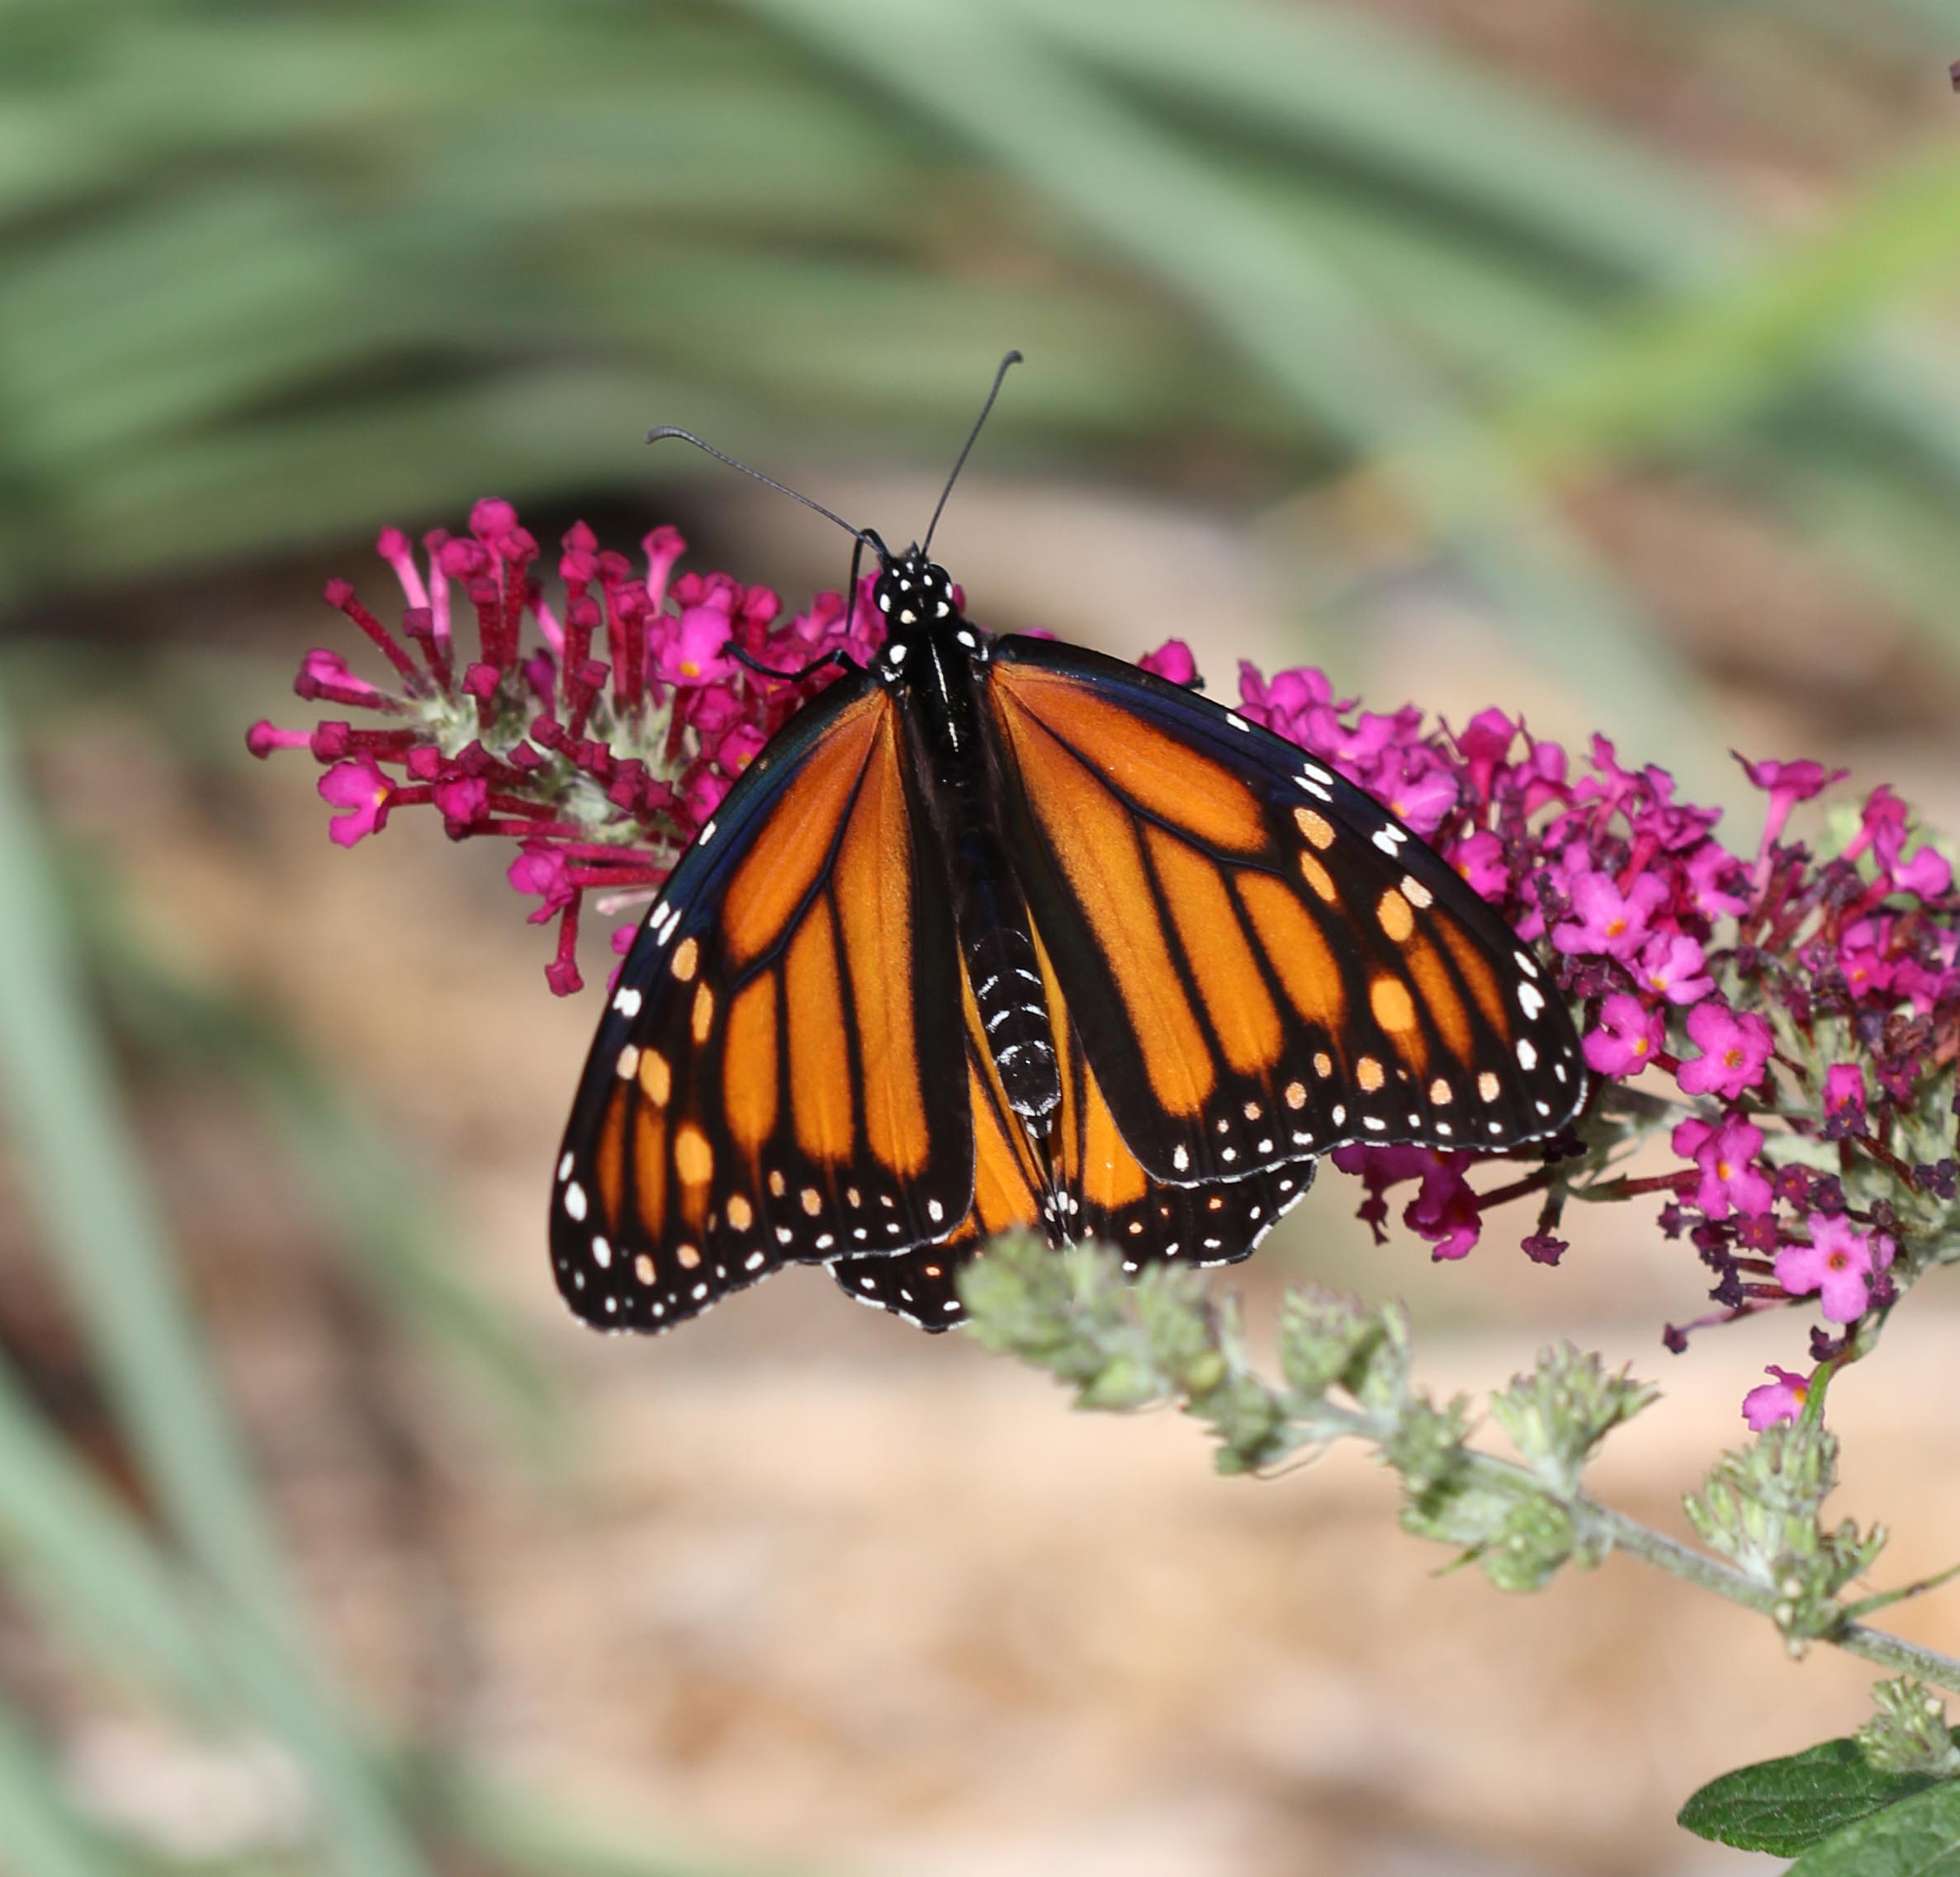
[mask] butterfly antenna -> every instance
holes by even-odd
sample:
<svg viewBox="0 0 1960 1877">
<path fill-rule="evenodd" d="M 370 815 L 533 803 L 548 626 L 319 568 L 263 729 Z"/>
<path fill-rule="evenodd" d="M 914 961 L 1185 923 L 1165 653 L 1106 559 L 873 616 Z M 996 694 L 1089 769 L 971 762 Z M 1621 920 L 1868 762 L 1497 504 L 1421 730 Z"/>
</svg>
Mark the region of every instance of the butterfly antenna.
<svg viewBox="0 0 1960 1877">
<path fill-rule="evenodd" d="M 725 464 L 796 500 L 838 525 L 864 546 L 866 534 L 821 504 L 708 444 L 693 433 L 678 427 L 663 426 L 649 430 L 645 441 L 650 443 L 671 437 L 681 439 Z"/>
<path fill-rule="evenodd" d="M 1023 355 L 1018 349 L 1008 351 L 999 364 L 990 391 L 953 468 L 933 514 L 921 549 L 921 556 L 929 554 L 934 533 L 953 488 L 997 400 L 1006 374 L 1011 366 L 1023 361 Z"/>
</svg>

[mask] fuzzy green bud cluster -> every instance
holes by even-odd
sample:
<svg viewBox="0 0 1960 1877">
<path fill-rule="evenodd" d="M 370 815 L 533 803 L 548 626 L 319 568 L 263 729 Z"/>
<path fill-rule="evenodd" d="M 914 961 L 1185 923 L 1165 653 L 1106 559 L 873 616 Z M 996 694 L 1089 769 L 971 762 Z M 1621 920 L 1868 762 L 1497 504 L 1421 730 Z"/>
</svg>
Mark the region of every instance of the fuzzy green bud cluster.
<svg viewBox="0 0 1960 1877">
<path fill-rule="evenodd" d="M 1836 1484 L 1838 1444 L 1815 1408 L 1796 1421 L 1773 1425 L 1746 1448 L 1724 1454 L 1699 1491 L 1684 1501 L 1686 1514 L 1704 1543 L 1777 1596 L 1771 1614 L 1797 1653 L 1807 1639 L 1831 1635 L 1845 1620 L 1837 1593 L 1872 1566 L 1887 1541 L 1882 1525 L 1863 1533 L 1849 1520 L 1828 1529 L 1820 1520 L 1821 1505 Z"/>
</svg>

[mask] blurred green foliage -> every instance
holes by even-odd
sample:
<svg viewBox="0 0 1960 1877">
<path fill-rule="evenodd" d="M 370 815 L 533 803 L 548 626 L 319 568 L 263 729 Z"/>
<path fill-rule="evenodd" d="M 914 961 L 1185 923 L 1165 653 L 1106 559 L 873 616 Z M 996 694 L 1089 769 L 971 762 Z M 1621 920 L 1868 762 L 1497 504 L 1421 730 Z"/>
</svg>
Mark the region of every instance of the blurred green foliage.
<svg viewBox="0 0 1960 1877">
<path fill-rule="evenodd" d="M 1004 347 L 1029 352 L 988 442 L 997 466 L 1064 468 L 1296 516 L 1391 517 L 1386 529 L 1300 528 L 1302 591 L 1337 619 L 1385 559 L 1444 565 L 1659 749 L 1684 693 L 1631 595 L 1560 518 L 1565 486 L 1634 465 L 1693 470 L 1830 546 L 1951 651 L 1960 560 L 1960 374 L 1935 315 L 1960 248 L 1960 154 L 1949 139 L 1857 177 L 1796 235 L 1765 235 L 1702 173 L 1383 19 L 1297 0 L 399 0 L 270 6 L 169 0 L 5 0 L 0 6 L 0 606 L 55 620 L 75 593 L 373 530 L 455 522 L 471 498 L 634 499 L 653 471 L 635 440 L 649 421 L 683 420 L 753 456 L 942 464 Z M 8 746 L 0 740 L 0 1071 L 27 1198 L 140 1459 L 162 1535 L 107 1496 L 7 1370 L 0 1369 L 0 1567 L 64 1642 L 77 1672 L 200 1728 L 277 1738 L 306 1781 L 316 1837 L 249 1869 L 415 1874 L 451 1852 L 485 1870 L 637 1873 L 680 1868 L 372 1733 L 320 1662 L 160 1222 L 101 1028 L 246 1089 L 291 1152 L 309 1145 L 315 1197 L 384 1312 L 472 1372 L 531 1427 L 549 1421 L 550 1392 L 513 1330 L 443 1261 L 404 1171 L 268 1019 L 178 982 L 54 878 Z M 1957 0 L 1838 7 L 1624 0 L 1693 31 L 1733 21 L 1797 65 L 1875 57 L 1939 90 Z M 0 1700 L 0 1838 L 24 1877 L 98 1877 L 181 1867 L 111 1835 L 67 1798 L 28 1718 Z M 125 992 L 98 1002 L 91 965 Z"/>
<path fill-rule="evenodd" d="M 376 5 L 258 7 L 67 0 L 0 9 L 0 566 L 16 595 L 251 553 L 398 519 L 426 523 L 490 489 L 520 499 L 632 490 L 646 474 L 633 439 L 655 418 L 678 418 L 757 452 L 943 461 L 994 356 L 1014 342 L 1034 360 L 1001 414 L 995 460 L 1063 463 L 1186 485 L 1226 463 L 1242 501 L 1371 470 L 1391 489 L 1423 552 L 1448 556 L 1518 625 L 1595 683 L 1662 700 L 1628 598 L 1556 524 L 1538 481 L 1631 452 L 1713 468 L 1879 568 L 1951 570 L 1939 527 L 1960 475 L 1951 363 L 1891 329 L 1944 265 L 1956 166 L 1944 151 L 1905 195 L 1884 175 L 1837 211 L 1821 272 L 1806 247 L 1787 267 L 1700 177 L 1506 81 L 1360 14 L 1259 0 L 750 0 L 723 4 L 404 0 Z M 1919 0 L 1888 18 L 1897 36 L 1937 6 Z"/>
</svg>

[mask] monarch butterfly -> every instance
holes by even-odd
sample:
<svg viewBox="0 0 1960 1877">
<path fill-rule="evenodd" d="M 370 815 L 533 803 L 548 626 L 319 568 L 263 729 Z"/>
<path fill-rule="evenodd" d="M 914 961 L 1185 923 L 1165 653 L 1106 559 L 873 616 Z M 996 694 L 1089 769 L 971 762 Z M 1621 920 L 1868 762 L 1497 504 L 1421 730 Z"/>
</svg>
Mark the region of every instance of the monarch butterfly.
<svg viewBox="0 0 1960 1877">
<path fill-rule="evenodd" d="M 1018 1226 L 1115 1245 L 1130 1270 L 1161 1260 L 1209 1265 L 1241 1259 L 1309 1186 L 1317 1156 L 1347 1142 L 1499 1149 L 1560 1131 L 1579 1108 L 1585 1076 L 1569 1014 L 1536 960 L 1442 859 L 1359 788 L 1239 714 L 1121 661 L 1058 641 L 990 635 L 967 617 L 926 541 L 897 555 L 871 530 L 850 530 L 878 563 L 873 598 L 888 627 L 883 649 L 807 702 L 749 767 L 650 906 L 598 1028 L 557 1163 L 550 1236 L 559 1287 L 576 1314 L 604 1329 L 667 1329 L 788 1262 L 826 1262 L 846 1293 L 934 1331 L 961 1319 L 956 1274 L 990 1235 Z"/>
</svg>

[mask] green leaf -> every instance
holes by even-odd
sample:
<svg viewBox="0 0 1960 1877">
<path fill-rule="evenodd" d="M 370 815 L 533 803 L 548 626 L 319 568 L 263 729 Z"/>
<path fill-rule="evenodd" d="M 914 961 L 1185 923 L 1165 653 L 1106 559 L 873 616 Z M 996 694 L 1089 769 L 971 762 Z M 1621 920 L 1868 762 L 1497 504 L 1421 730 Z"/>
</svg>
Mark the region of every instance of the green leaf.
<svg viewBox="0 0 1960 1877">
<path fill-rule="evenodd" d="M 154 1869 L 127 1857 L 69 1803 L 40 1748 L 12 1707 L 0 1700 L 0 1818 L 5 1819 L 9 1868 L 21 1877 L 132 1877 L 138 1870 Z"/>
<path fill-rule="evenodd" d="M 1872 1769 L 1853 1739 L 1839 1738 L 1801 1753 L 1739 1768 L 1706 1785 L 1689 1799 L 1677 1817 L 1681 1826 L 1701 1837 L 1742 1849 L 1796 1857 L 1850 1827 L 1928 1791 L 1933 1783 L 1923 1775 L 1890 1775 Z M 1947 1785 L 1938 1790 L 1952 1801 L 1948 1815 L 1960 1843 L 1960 1786 Z M 1921 1870 L 1921 1865 L 1871 1865 L 1872 1870 Z M 1817 1870 L 1849 1870 L 1852 1865 L 1818 1865 Z M 1960 1874 L 1960 1862 L 1942 1868 Z"/>
<path fill-rule="evenodd" d="M 59 903 L 46 848 L 16 770 L 5 700 L 0 697 L 0 876 L 8 880 L 8 916 L 0 922 L 0 1102 L 20 1142 L 24 1194 L 56 1255 L 54 1266 L 102 1361 L 117 1409 L 170 1526 L 224 1616 L 213 1630 L 246 1697 L 283 1738 L 310 1777 L 340 1869 L 367 1877 L 428 1877 L 428 1871 L 314 1653 L 238 1427 L 223 1397 L 189 1302 L 77 967 L 76 948 Z"/>
<path fill-rule="evenodd" d="M 1787 1877 L 1960 1877 L 1960 1785 L 1948 1781 L 1915 1796 L 1894 1804 L 1842 1831 L 1800 1859 Z"/>
</svg>

